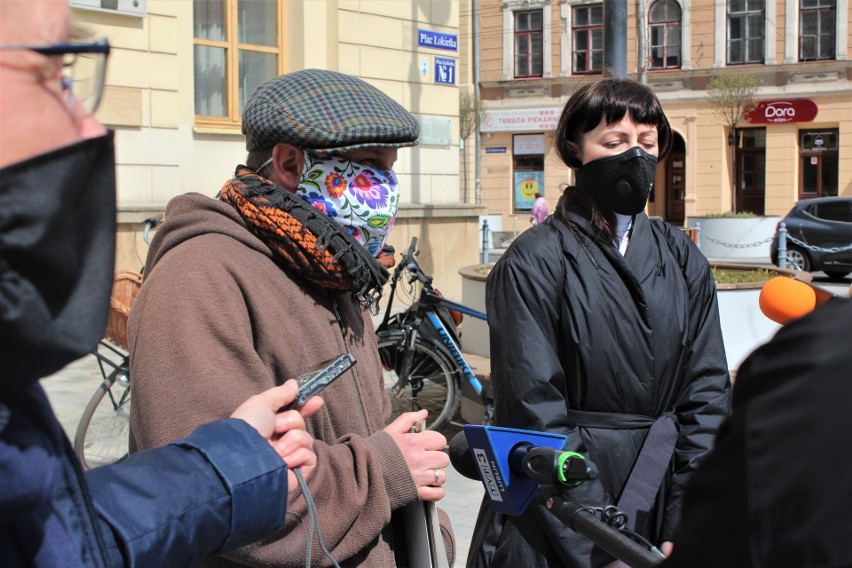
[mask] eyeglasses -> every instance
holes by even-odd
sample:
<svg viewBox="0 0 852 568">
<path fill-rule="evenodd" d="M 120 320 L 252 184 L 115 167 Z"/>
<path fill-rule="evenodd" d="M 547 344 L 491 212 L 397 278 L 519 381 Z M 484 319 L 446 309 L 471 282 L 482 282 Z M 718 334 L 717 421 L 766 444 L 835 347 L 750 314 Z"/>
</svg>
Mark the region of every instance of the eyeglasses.
<svg viewBox="0 0 852 568">
<path fill-rule="evenodd" d="M 98 107 L 103 93 L 106 67 L 106 61 L 110 52 L 109 42 L 105 39 L 92 43 L 77 43 L 46 45 L 0 45 L 0 50 L 28 50 L 47 56 L 62 56 L 61 87 L 67 98 L 67 103 L 71 106 L 76 103 L 80 105 L 86 114 L 92 115 Z"/>
</svg>

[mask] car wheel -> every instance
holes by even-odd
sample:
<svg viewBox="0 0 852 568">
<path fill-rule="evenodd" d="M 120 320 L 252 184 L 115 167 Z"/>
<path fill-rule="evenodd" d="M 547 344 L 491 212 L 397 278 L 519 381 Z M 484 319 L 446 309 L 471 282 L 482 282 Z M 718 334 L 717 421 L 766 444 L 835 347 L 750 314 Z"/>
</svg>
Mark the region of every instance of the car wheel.
<svg viewBox="0 0 852 568">
<path fill-rule="evenodd" d="M 811 272 L 811 262 L 804 250 L 796 246 L 788 245 L 786 254 L 787 264 L 787 268 L 800 271 L 807 272 Z"/>
<path fill-rule="evenodd" d="M 825 274 L 832 280 L 840 280 L 845 278 L 849 273 L 845 271 L 834 271 L 824 270 Z"/>
</svg>

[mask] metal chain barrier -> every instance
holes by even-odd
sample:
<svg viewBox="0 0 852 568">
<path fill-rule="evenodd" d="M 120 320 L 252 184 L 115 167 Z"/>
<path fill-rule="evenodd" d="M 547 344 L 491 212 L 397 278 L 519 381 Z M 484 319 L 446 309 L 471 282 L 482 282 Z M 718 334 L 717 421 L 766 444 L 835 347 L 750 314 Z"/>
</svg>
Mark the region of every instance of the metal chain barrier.
<svg viewBox="0 0 852 568">
<path fill-rule="evenodd" d="M 732 248 L 741 249 L 754 247 L 766 244 L 771 242 L 774 237 L 769 237 L 762 241 L 753 243 L 743 244 L 737 244 L 724 242 L 713 238 L 706 235 L 705 234 L 702 238 L 707 240 L 711 242 L 725 247 Z"/>
<path fill-rule="evenodd" d="M 833 253 L 845 251 L 852 250 L 852 244 L 844 247 L 839 247 L 823 248 L 808 244 L 801 241 L 792 236 L 788 233 L 786 238 L 790 241 L 799 246 L 807 249 L 813 252 L 824 252 Z"/>
</svg>

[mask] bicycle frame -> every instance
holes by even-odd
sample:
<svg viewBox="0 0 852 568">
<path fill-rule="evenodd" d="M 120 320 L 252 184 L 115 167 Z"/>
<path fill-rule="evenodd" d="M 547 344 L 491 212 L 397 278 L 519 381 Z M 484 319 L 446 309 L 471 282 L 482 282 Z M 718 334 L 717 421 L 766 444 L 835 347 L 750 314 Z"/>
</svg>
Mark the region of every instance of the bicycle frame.
<svg viewBox="0 0 852 568">
<path fill-rule="evenodd" d="M 483 395 L 483 387 L 470 368 L 461 352 L 460 348 L 454 340 L 441 319 L 434 311 L 427 311 L 425 315 L 427 319 L 438 334 L 444 347 L 448 350 L 454 361 L 475 391 L 482 398 L 484 403 L 488 402 Z M 486 314 L 452 301 L 444 299 L 433 292 L 424 288 L 423 295 L 428 300 L 437 300 L 434 305 L 449 308 L 478 319 L 487 321 Z"/>
<path fill-rule="evenodd" d="M 382 321 L 377 330 L 377 333 L 390 328 L 392 307 L 397 285 L 404 269 L 410 272 L 409 282 L 419 281 L 422 285 L 419 297 L 407 310 L 396 315 L 397 319 L 396 323 L 404 335 L 401 345 L 405 346 L 400 371 L 400 382 L 392 388 L 392 395 L 403 389 L 411 366 L 415 343 L 423 323 L 428 321 L 428 326 L 436 333 L 438 340 L 431 338 L 468 382 L 480 398 L 485 408 L 485 424 L 489 422 L 492 406 L 490 398 L 485 391 L 482 384 L 471 369 L 462 352 L 454 332 L 450 331 L 438 313 L 438 308 L 446 308 L 487 322 L 487 314 L 445 298 L 432 287 L 432 277 L 424 274 L 414 258 L 416 251 L 416 236 L 392 275 L 388 304 Z"/>
</svg>

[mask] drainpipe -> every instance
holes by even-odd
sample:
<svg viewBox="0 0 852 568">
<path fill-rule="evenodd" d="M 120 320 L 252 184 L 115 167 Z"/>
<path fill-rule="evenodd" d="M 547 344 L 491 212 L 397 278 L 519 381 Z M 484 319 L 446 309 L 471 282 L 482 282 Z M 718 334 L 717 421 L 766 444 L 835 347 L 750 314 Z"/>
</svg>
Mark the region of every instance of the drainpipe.
<svg viewBox="0 0 852 568">
<path fill-rule="evenodd" d="M 475 109 L 479 108 L 480 97 L 479 78 L 479 15 L 478 10 L 479 4 L 479 0 L 472 0 L 472 36 L 473 58 L 472 64 L 473 70 L 474 91 L 475 101 Z M 481 204 L 481 182 L 480 178 L 481 172 L 481 135 L 479 129 L 479 121 L 477 116 L 477 126 L 475 136 L 475 204 Z"/>
<path fill-rule="evenodd" d="M 648 59 L 646 43 L 646 35 L 647 31 L 646 16 L 645 0 L 637 0 L 637 10 L 638 14 L 637 21 L 638 28 L 637 32 L 638 46 L 638 61 L 639 81 L 643 84 L 647 84 L 647 67 Z"/>
</svg>

